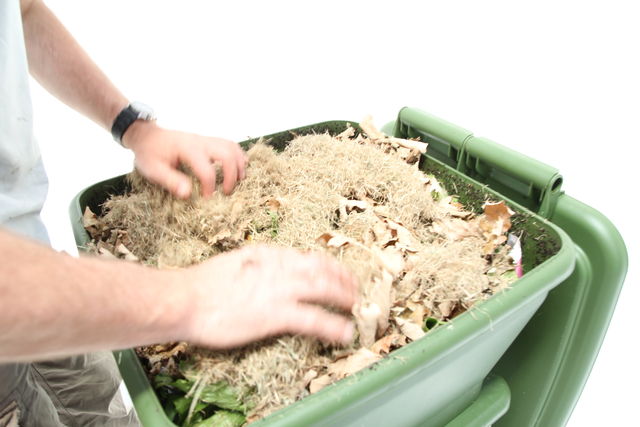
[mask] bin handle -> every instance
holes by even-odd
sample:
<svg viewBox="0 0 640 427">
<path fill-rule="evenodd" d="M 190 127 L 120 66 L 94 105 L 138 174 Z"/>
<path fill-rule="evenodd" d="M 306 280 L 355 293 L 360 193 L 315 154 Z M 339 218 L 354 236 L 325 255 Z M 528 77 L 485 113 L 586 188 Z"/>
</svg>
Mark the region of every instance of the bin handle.
<svg viewBox="0 0 640 427">
<path fill-rule="evenodd" d="M 469 139 L 473 136 L 472 132 L 463 128 L 415 108 L 404 107 L 399 113 L 393 129 L 393 135 L 397 137 L 408 138 L 420 138 L 420 140 L 429 144 L 428 152 L 430 156 L 452 167 L 456 167 L 459 161 L 460 155 L 464 150 L 464 147 Z"/>
<path fill-rule="evenodd" d="M 503 194 L 507 197 L 546 218 L 552 217 L 558 197 L 561 195 L 562 177 L 557 169 L 485 138 L 475 137 L 472 132 L 415 108 L 406 107 L 401 109 L 393 128 L 393 133 L 395 137 L 410 138 L 418 137 L 429 144 L 427 155 L 453 168 Z"/>
</svg>

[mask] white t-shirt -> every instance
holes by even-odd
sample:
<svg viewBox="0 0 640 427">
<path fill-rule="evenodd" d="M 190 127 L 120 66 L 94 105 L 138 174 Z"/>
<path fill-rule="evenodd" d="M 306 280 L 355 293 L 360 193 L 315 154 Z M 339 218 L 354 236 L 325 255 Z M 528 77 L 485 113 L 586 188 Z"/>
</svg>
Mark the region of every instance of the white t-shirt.
<svg viewBox="0 0 640 427">
<path fill-rule="evenodd" d="M 29 85 L 28 68 L 24 40 L 19 0 L 0 0 L 0 226 L 48 243 L 47 232 L 40 218 L 40 212 L 46 197 L 48 182 L 37 143 L 33 134 L 33 119 Z"/>
</svg>

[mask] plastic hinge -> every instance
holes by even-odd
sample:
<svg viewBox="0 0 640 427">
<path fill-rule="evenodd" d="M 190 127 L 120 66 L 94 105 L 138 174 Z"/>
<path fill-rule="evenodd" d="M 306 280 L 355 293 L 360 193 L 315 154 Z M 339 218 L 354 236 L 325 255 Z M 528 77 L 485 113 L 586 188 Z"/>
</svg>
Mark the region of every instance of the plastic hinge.
<svg viewBox="0 0 640 427">
<path fill-rule="evenodd" d="M 552 215 L 558 198 L 561 194 L 562 177 L 556 169 L 485 138 L 476 137 L 469 131 L 417 109 L 405 107 L 399 113 L 393 129 L 393 136 L 408 138 L 419 138 L 430 145 L 426 154 L 499 192 L 514 201 L 549 219 Z"/>
<path fill-rule="evenodd" d="M 429 144 L 428 152 L 430 156 L 452 167 L 456 168 L 461 154 L 467 141 L 473 136 L 472 132 L 417 109 L 405 107 L 399 112 L 393 132 L 395 136 L 407 138 L 419 138 L 420 140 Z"/>
</svg>

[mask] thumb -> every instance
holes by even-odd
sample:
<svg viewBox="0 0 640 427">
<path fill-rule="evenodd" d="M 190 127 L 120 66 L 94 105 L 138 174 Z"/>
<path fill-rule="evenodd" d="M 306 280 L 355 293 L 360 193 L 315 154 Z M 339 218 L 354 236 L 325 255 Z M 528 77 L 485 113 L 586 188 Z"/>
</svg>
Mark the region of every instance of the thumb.
<svg viewBox="0 0 640 427">
<path fill-rule="evenodd" d="M 143 173 L 149 180 L 161 186 L 178 198 L 185 199 L 190 196 L 192 189 L 191 179 L 186 175 L 173 167 L 165 163 L 159 163 Z"/>
</svg>

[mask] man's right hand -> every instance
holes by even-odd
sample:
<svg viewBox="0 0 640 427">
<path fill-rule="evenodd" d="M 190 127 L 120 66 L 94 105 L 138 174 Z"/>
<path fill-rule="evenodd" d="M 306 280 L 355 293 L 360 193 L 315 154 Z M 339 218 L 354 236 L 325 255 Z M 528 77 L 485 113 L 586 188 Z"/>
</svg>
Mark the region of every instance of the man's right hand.
<svg viewBox="0 0 640 427">
<path fill-rule="evenodd" d="M 286 333 L 292 333 L 316 336 L 328 342 L 347 344 L 353 339 L 354 324 L 344 316 L 324 309 L 320 305 L 338 308 L 348 313 L 357 299 L 358 287 L 356 279 L 333 259 L 316 253 L 303 253 L 297 250 L 262 246 L 250 246 L 245 248 L 217 256 L 210 260 L 186 270 L 189 282 L 193 285 L 194 293 L 183 330 L 179 332 L 183 340 L 214 348 L 228 348 L 240 346 L 270 336 Z"/>
</svg>

